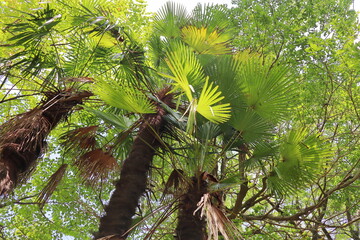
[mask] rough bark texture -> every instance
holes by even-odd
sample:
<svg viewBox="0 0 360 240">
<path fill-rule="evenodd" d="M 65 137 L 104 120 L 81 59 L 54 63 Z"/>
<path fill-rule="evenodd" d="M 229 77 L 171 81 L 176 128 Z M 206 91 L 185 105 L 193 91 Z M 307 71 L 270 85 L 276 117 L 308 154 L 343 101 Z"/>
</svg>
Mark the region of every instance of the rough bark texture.
<svg viewBox="0 0 360 240">
<path fill-rule="evenodd" d="M 114 240 L 125 239 L 132 222 L 132 217 L 135 213 L 139 201 L 146 188 L 148 172 L 154 155 L 156 150 L 160 145 L 159 138 L 163 130 L 164 126 L 163 116 L 165 115 L 165 110 L 158 106 L 156 114 L 149 114 L 144 117 L 144 122 L 141 127 L 137 137 L 134 141 L 133 145 L 128 157 L 124 162 L 120 175 L 120 180 L 116 183 L 115 190 L 112 195 L 109 203 L 105 209 L 106 215 L 100 219 L 100 223 L 99 232 L 95 234 L 95 239 L 110 239 Z M 158 93 L 158 98 L 168 105 L 172 106 L 172 95 L 167 93 L 170 89 L 165 89 Z"/>
<path fill-rule="evenodd" d="M 192 184 L 189 188 L 187 192 L 180 200 L 178 218 L 178 222 L 176 230 L 176 240 L 207 240 L 206 227 L 206 221 L 200 217 L 201 210 L 197 211 L 194 215 L 194 211 L 198 208 L 197 204 L 201 199 L 201 198 L 207 191 L 207 185 L 206 181 L 192 177 Z"/>
<path fill-rule="evenodd" d="M 0 196 L 8 194 L 18 183 L 24 181 L 36 165 L 36 161 L 42 153 L 46 145 L 45 139 L 52 129 L 63 119 L 67 116 L 74 106 L 82 102 L 83 99 L 93 95 L 88 91 L 78 92 L 74 92 L 71 90 L 65 90 L 67 91 L 47 93 L 47 99 L 39 106 L 25 113 L 16 116 L 7 122 L 0 126 Z"/>
</svg>

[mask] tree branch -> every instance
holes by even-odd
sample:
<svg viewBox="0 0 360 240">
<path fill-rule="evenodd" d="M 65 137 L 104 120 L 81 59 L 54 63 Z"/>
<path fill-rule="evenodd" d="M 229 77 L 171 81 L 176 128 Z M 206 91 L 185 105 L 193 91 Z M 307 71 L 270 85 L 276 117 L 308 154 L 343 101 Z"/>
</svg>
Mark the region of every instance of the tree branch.
<svg viewBox="0 0 360 240">
<path fill-rule="evenodd" d="M 301 211 L 293 215 L 289 216 L 276 216 L 268 214 L 263 215 L 259 216 L 241 215 L 241 217 L 245 220 L 262 220 L 267 219 L 277 221 L 287 221 L 302 220 L 300 217 L 307 215 L 312 212 L 316 209 L 323 205 L 324 202 L 328 199 L 331 194 L 348 186 L 360 178 L 360 170 L 358 170 L 358 172 L 353 176 L 347 177 L 342 180 L 338 185 L 329 190 L 325 192 L 323 197 L 315 204 L 311 206 L 305 208 Z"/>
</svg>

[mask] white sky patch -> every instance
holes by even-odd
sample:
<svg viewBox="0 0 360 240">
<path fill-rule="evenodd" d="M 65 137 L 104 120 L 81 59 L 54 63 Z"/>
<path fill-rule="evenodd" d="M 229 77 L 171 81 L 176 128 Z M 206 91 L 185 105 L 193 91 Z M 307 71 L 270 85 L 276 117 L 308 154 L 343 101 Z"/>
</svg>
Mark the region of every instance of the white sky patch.
<svg viewBox="0 0 360 240">
<path fill-rule="evenodd" d="M 359 15 L 360 7 L 360 0 L 353 0 L 353 9 L 357 11 Z"/>
</svg>

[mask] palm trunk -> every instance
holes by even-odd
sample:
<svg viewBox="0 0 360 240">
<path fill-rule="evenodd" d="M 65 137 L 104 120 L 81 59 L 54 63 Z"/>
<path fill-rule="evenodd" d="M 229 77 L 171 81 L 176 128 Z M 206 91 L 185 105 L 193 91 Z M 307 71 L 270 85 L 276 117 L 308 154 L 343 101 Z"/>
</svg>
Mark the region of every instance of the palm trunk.
<svg viewBox="0 0 360 240">
<path fill-rule="evenodd" d="M 154 155 L 156 150 L 160 145 L 159 138 L 164 128 L 164 122 L 163 117 L 165 114 L 164 108 L 158 107 L 156 114 L 150 114 L 144 117 L 144 122 L 134 142 L 128 158 L 124 162 L 120 175 L 120 180 L 116 183 L 115 190 L 111 197 L 109 204 L 105 208 L 106 215 L 100 219 L 100 225 L 98 233 L 95 234 L 95 239 L 100 239 L 98 238 L 117 240 L 125 239 L 127 236 L 127 232 L 131 226 L 132 221 L 132 217 L 135 213 L 139 201 L 146 188 L 148 172 Z M 172 106 L 172 95 L 166 93 L 170 90 L 167 88 L 158 93 L 158 98 L 168 105 Z"/>
<path fill-rule="evenodd" d="M 201 199 L 203 195 L 207 192 L 207 182 L 199 178 L 192 177 L 192 184 L 189 188 L 187 192 L 180 200 L 178 218 L 178 223 L 176 229 L 176 239 L 181 240 L 207 240 L 206 227 L 206 220 L 200 217 L 201 211 L 194 211 L 198 208 L 197 204 Z"/>
<path fill-rule="evenodd" d="M 83 99 L 93 95 L 88 91 L 78 92 L 74 92 L 70 89 L 59 93 L 47 93 L 47 99 L 39 106 L 23 114 L 17 115 L 12 119 L 0 126 L 0 196 L 8 194 L 18 183 L 24 181 L 36 165 L 36 161 L 42 153 L 46 145 L 45 139 L 52 129 L 56 127 L 59 122 L 67 116 L 74 106 L 82 102 Z"/>
</svg>

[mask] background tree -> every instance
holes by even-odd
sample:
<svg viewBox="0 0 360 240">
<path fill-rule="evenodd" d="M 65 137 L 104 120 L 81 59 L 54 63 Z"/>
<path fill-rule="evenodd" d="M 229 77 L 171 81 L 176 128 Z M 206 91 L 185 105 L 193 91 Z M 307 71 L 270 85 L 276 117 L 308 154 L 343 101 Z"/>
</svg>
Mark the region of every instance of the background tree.
<svg viewBox="0 0 360 240">
<path fill-rule="evenodd" d="M 303 124 L 310 124 L 316 126 L 316 130 L 328 138 L 336 150 L 336 154 L 326 167 L 321 178 L 317 182 L 317 186 L 292 200 L 281 202 L 280 206 L 290 213 L 294 213 L 300 204 L 304 210 L 302 216 L 294 214 L 292 220 L 301 220 L 285 224 L 284 220 L 280 225 L 288 226 L 286 233 L 292 229 L 300 235 L 315 239 L 326 237 L 327 239 L 355 237 L 352 221 L 359 218 L 356 205 L 345 205 L 344 199 L 355 197 L 344 189 L 356 179 L 349 180 L 348 176 L 357 176 L 359 159 L 356 147 L 358 140 L 356 132 L 358 119 L 357 114 L 358 104 L 354 100 L 353 93 L 360 91 L 354 82 L 359 82 L 358 75 L 356 55 L 359 50 L 357 40 L 359 28 L 356 12 L 352 8 L 352 1 L 316 1 L 308 2 L 274 1 L 270 2 L 258 1 L 236 1 L 237 6 L 232 10 L 234 22 L 240 29 L 237 45 L 240 49 L 250 49 L 274 56 L 277 61 L 284 61 L 292 66 L 293 74 L 297 74 L 297 83 L 301 90 L 298 99 L 301 107 L 297 109 L 297 119 Z M 274 236 L 285 236 L 279 228 L 274 228 L 274 221 L 280 221 L 282 218 L 269 218 L 265 217 L 263 222 L 259 221 L 252 221 L 254 228 L 253 233 L 263 228 L 262 232 L 272 231 Z M 308 228 L 313 230 L 309 232 L 302 230 L 301 223 Z M 352 139 L 344 145 L 343 139 Z M 265 231 L 268 222 L 273 225 Z M 335 206 L 342 211 L 333 212 Z M 349 54 L 354 56 L 353 60 L 348 59 Z M 306 208 L 306 201 L 312 208 Z M 346 217 L 351 211 L 352 217 Z M 352 227 L 348 227 L 349 218 Z M 358 191 L 351 192 L 356 195 Z"/>
</svg>

